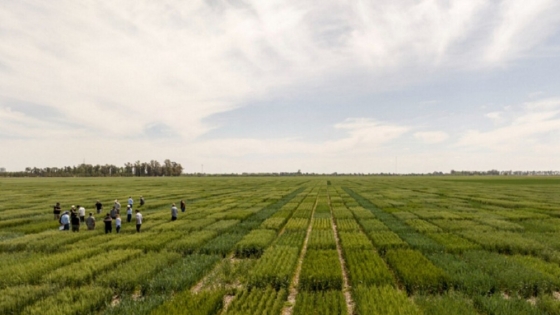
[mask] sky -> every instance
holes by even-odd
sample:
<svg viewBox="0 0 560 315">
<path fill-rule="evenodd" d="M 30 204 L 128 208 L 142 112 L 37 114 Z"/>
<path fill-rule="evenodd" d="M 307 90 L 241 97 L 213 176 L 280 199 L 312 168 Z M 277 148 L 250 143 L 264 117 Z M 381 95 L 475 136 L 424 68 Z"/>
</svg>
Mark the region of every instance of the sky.
<svg viewBox="0 0 560 315">
<path fill-rule="evenodd" d="M 182 164 L 185 172 L 226 173 L 258 172 L 373 173 L 421 173 L 457 170 L 560 170 L 560 0 L 472 0 L 316 1 L 242 0 L 172 1 L 0 1 L 0 167 L 19 172 L 28 167 L 59 167 L 84 163 L 123 165 L 127 162 L 171 159 Z"/>
</svg>

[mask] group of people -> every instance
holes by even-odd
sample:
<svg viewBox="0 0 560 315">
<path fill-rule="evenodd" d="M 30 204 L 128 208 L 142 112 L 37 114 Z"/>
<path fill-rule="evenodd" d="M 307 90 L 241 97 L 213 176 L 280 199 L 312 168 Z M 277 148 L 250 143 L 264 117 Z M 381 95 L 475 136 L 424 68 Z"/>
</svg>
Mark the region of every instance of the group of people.
<svg viewBox="0 0 560 315">
<path fill-rule="evenodd" d="M 76 206 L 72 205 L 70 211 L 66 211 L 61 214 L 62 210 L 59 202 L 57 202 L 53 209 L 54 217 L 60 224 L 60 230 L 64 231 L 72 229 L 73 232 L 79 232 L 80 225 L 85 223 L 88 230 L 94 230 L 96 225 L 96 220 L 91 211 L 86 219 L 85 215 L 86 209 L 79 205 Z M 122 220 L 120 214 L 121 205 L 117 199 L 115 199 L 114 204 L 110 212 L 108 212 L 103 220 L 105 227 L 105 233 L 112 233 L 112 222 L 115 221 L 116 234 L 120 232 L 122 224 Z M 129 196 L 127 204 L 127 221 L 129 224 L 132 220 L 133 209 L 134 200 Z M 136 231 L 140 232 L 143 218 L 142 215 L 138 209 L 135 210 L 136 216 Z M 171 208 L 171 220 L 174 221 L 178 219 L 178 210 L 174 202 Z M 103 205 L 98 199 L 95 206 L 99 215 L 103 209 Z M 180 204 L 181 212 L 185 212 L 186 208 L 186 203 L 181 199 Z M 145 200 L 141 195 L 140 200 L 140 206 L 145 205 Z"/>
</svg>

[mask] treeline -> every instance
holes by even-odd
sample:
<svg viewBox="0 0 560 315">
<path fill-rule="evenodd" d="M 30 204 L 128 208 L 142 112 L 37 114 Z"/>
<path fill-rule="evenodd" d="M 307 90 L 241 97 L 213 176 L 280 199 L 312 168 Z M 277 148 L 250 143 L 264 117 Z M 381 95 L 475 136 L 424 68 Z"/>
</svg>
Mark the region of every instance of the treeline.
<svg viewBox="0 0 560 315">
<path fill-rule="evenodd" d="M 142 162 L 138 161 L 134 163 L 127 163 L 121 167 L 109 164 L 101 165 L 81 164 L 77 166 L 53 167 L 38 168 L 36 167 L 28 167 L 22 172 L 6 172 L 0 173 L 1 177 L 125 177 L 140 176 L 144 177 L 153 176 L 180 176 L 184 170 L 181 164 L 166 159 L 163 163 L 153 160 L 149 162 Z"/>
</svg>

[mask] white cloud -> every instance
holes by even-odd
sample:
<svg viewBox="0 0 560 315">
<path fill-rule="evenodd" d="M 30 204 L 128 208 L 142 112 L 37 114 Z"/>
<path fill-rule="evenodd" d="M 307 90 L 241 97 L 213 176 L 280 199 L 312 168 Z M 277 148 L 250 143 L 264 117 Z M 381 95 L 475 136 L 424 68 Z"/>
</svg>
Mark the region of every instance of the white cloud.
<svg viewBox="0 0 560 315">
<path fill-rule="evenodd" d="M 414 133 L 414 137 L 428 144 L 433 144 L 442 142 L 448 139 L 449 135 L 445 132 L 441 131 L 427 131 L 425 132 L 418 132 Z"/>
<path fill-rule="evenodd" d="M 530 150 L 535 146 L 543 144 L 548 140 L 541 138 L 548 134 L 556 134 L 560 133 L 560 100 L 556 99 L 550 99 L 526 103 L 517 110 L 511 109 L 509 113 L 511 117 L 508 121 L 503 121 L 501 126 L 488 131 L 472 130 L 468 131 L 458 142 L 458 146 L 473 149 L 487 148 L 504 152 L 511 152 L 517 150 Z M 491 113 L 491 116 L 497 116 Z"/>
</svg>

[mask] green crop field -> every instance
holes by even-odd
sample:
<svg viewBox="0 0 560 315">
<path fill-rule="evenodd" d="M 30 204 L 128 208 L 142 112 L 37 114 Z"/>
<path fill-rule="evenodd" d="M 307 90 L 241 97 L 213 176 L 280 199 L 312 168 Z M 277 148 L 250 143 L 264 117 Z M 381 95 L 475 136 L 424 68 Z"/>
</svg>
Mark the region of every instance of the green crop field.
<svg viewBox="0 0 560 315">
<path fill-rule="evenodd" d="M 357 314 L 361 315 L 422 314 L 478 314 L 483 315 L 560 314 L 560 178 L 548 177 L 301 177 L 68 178 L 0 178 L 0 314 L 270 314 Z M 82 224 L 79 232 L 61 231 L 51 211 L 57 201 L 65 211 L 73 205 L 82 205 L 97 218 L 97 227 L 90 231 Z M 105 234 L 102 220 L 116 198 L 121 202 L 122 232 Z M 129 195 L 134 199 L 134 210 L 139 209 L 144 217 L 140 234 L 136 232 L 134 215 L 131 223 L 126 222 L 126 205 Z M 179 204 L 182 199 L 188 205 L 175 222 L 171 220 L 171 203 Z M 97 215 L 94 205 L 97 199 L 103 203 L 104 211 Z M 139 207 L 139 196 L 144 196 L 146 203 Z"/>
</svg>

